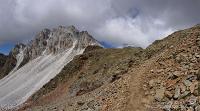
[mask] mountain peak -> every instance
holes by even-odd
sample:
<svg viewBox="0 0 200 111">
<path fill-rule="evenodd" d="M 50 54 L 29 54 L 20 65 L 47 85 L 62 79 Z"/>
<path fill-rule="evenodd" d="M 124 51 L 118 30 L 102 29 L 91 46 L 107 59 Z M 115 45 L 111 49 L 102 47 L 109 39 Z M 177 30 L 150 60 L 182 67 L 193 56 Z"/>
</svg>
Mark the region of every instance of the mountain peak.
<svg viewBox="0 0 200 111">
<path fill-rule="evenodd" d="M 56 54 L 64 51 L 71 47 L 75 41 L 79 44 L 76 45 L 77 50 L 79 48 L 86 48 L 86 46 L 91 45 L 95 45 L 100 46 L 100 44 L 86 31 L 81 31 L 81 32 L 74 26 L 72 25 L 67 27 L 63 26 L 59 26 L 58 28 L 54 28 L 53 30 L 48 29 L 44 29 L 35 36 L 35 39 L 34 39 L 26 45 L 25 54 L 31 59 L 33 59 L 43 54 L 49 54 L 51 53 Z"/>
<path fill-rule="evenodd" d="M 76 27 L 72 25 L 67 27 L 65 26 L 60 25 L 60 26 L 57 27 L 59 28 L 55 28 L 54 27 L 53 32 L 57 32 L 55 31 L 59 32 L 63 32 L 74 33 L 78 33 L 79 31 Z"/>
<path fill-rule="evenodd" d="M 8 85 L 4 91 L 5 93 L 0 93 L 0 104 L 5 108 L 9 109 L 17 106 L 25 102 L 28 98 L 59 73 L 67 63 L 68 63 L 77 55 L 82 54 L 87 47 L 92 45 L 99 46 L 101 45 L 86 31 L 81 32 L 77 30 L 74 26 L 65 27 L 60 25 L 58 28 L 51 30 L 45 29 L 38 33 L 32 41 L 25 45 L 20 44 L 15 47 L 12 52 L 16 52 L 14 58 L 16 62 L 14 67 L 9 73 L 7 78 L 0 82 L 5 82 L 6 86 Z M 11 90 L 16 93 L 11 94 L 9 92 Z M 27 79 L 31 78 L 31 80 L 24 82 L 24 80 L 29 80 Z M 13 78 L 16 80 L 6 81 Z M 17 89 L 15 89 L 19 86 L 24 86 Z M 13 76 L 17 74 L 19 76 Z M 6 94 L 10 94 L 9 96 Z"/>
<path fill-rule="evenodd" d="M 78 32 L 80 30 L 76 29 L 77 28 L 73 25 L 69 26 L 68 25 L 67 29 L 75 32 Z"/>
</svg>

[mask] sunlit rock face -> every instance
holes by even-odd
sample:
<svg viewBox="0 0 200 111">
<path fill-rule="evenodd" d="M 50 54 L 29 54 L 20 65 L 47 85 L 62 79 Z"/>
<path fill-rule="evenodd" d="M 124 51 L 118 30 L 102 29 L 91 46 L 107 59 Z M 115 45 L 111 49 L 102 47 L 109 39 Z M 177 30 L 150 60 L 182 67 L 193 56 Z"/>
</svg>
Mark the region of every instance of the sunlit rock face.
<svg viewBox="0 0 200 111">
<path fill-rule="evenodd" d="M 52 31 L 48 29 L 45 29 L 37 34 L 34 40 L 31 41 L 27 46 L 25 50 L 25 53 L 30 57 L 28 58 L 33 59 L 43 54 L 48 54 L 52 53 L 54 54 L 59 53 L 67 49 L 73 45 L 73 41 L 77 41 L 78 43 L 76 46 L 76 48 L 84 48 L 88 46 L 89 45 L 99 45 L 99 43 L 90 35 L 85 31 L 80 32 L 73 26 L 66 27 L 62 26 L 59 26 L 59 27 L 52 30 Z"/>
</svg>

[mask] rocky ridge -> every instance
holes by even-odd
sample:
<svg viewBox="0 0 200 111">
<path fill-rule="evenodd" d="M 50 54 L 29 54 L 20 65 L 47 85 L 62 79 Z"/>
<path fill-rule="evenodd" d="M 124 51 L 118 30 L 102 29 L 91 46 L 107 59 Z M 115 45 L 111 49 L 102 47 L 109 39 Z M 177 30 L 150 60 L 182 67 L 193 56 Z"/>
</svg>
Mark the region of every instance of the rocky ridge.
<svg viewBox="0 0 200 111">
<path fill-rule="evenodd" d="M 146 83 L 144 83 L 143 88 L 145 91 L 145 96 L 148 98 L 153 98 L 151 104 L 147 105 L 150 111 L 151 110 L 155 110 L 176 111 L 199 111 L 200 104 L 199 97 L 199 85 L 200 63 L 200 28 L 199 26 L 195 26 L 195 27 L 178 32 L 174 34 L 171 38 L 173 38 L 173 36 L 177 38 L 179 37 L 179 42 L 173 44 L 168 48 L 163 51 L 159 54 L 158 58 L 154 59 L 155 60 L 154 64 L 154 68 L 153 68 L 146 72 Z"/>
</svg>

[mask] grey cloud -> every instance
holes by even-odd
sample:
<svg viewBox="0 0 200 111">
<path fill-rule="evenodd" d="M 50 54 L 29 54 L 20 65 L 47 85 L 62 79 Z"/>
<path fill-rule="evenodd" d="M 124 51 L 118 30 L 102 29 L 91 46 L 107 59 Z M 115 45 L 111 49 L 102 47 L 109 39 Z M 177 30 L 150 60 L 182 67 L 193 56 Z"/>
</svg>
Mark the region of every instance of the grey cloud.
<svg viewBox="0 0 200 111">
<path fill-rule="evenodd" d="M 108 42 L 117 47 L 118 47 L 124 44 L 130 44 L 134 46 L 140 46 L 145 47 L 157 39 L 160 39 L 171 33 L 176 30 L 192 26 L 200 22 L 199 10 L 200 10 L 200 0 L 83 0 L 17 0 L 0 0 L 0 43 L 11 42 L 23 42 L 32 39 L 36 33 L 44 28 L 51 28 L 56 27 L 59 25 L 73 25 L 77 26 L 81 30 L 88 30 L 96 39 L 100 41 L 104 41 Z"/>
</svg>

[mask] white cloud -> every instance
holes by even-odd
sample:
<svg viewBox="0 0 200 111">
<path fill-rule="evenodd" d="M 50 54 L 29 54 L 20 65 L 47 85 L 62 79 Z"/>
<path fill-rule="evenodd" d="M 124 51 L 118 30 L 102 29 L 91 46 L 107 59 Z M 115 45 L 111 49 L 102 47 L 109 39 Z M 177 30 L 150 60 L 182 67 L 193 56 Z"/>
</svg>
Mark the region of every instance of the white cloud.
<svg viewBox="0 0 200 111">
<path fill-rule="evenodd" d="M 148 46 L 154 40 L 159 38 L 160 37 L 164 37 L 172 32 L 171 29 L 165 30 L 161 30 L 160 31 L 159 26 L 163 25 L 163 22 L 161 25 L 161 21 L 153 21 L 149 23 L 144 21 L 143 20 L 143 19 L 139 17 L 135 18 L 125 17 L 121 17 L 117 18 L 109 20 L 98 29 L 97 28 L 97 32 L 99 35 L 103 35 L 101 39 L 103 41 L 107 41 L 115 45 L 116 46 L 120 46 L 124 44 L 128 44 L 134 46 L 139 46 L 144 48 Z M 149 30 L 144 30 L 147 29 Z M 144 27 L 146 28 L 143 28 Z"/>
<path fill-rule="evenodd" d="M 59 25 L 73 25 L 77 26 L 81 30 L 88 30 L 97 40 L 108 42 L 117 47 L 126 44 L 130 44 L 134 46 L 138 46 L 145 47 L 157 39 L 161 39 L 173 31 L 179 29 L 194 25 L 200 21 L 200 17 L 197 10 L 200 10 L 200 4 L 199 0 L 194 0 L 193 2 L 186 0 L 179 0 L 167 1 L 153 0 L 151 1 L 145 0 L 83 0 L 19 0 L 0 0 L 0 39 L 1 43 L 10 42 L 16 42 L 30 40 L 36 33 L 44 28 L 51 28 L 56 27 Z"/>
</svg>

